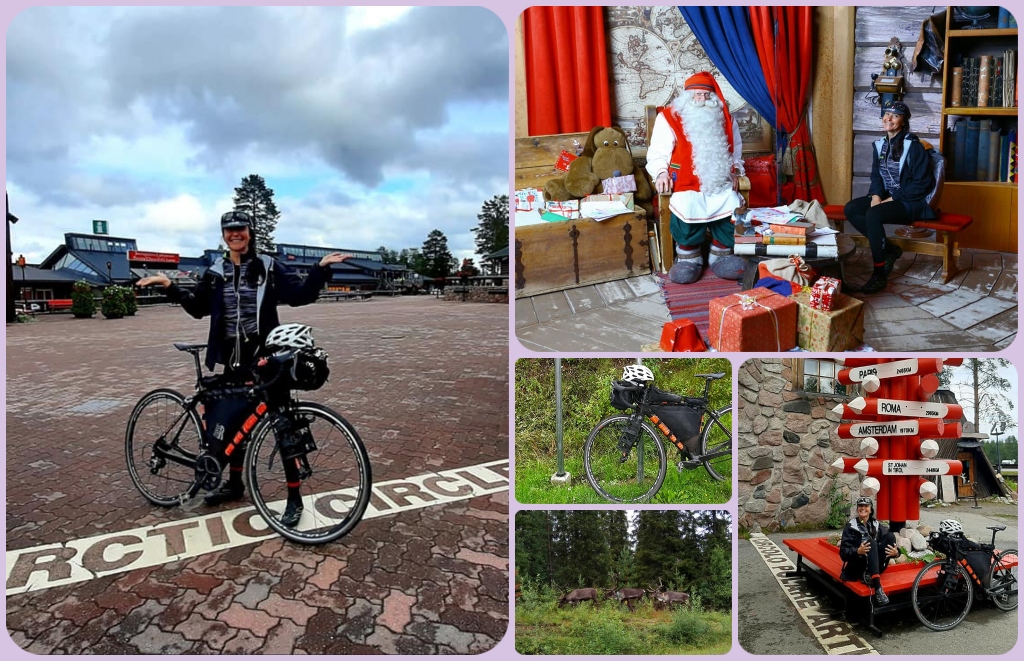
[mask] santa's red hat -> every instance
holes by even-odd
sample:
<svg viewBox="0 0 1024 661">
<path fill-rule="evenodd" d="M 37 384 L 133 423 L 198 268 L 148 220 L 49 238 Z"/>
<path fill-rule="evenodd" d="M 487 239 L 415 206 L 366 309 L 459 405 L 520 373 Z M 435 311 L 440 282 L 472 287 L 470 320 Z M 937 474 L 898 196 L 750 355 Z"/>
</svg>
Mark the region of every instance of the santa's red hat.
<svg viewBox="0 0 1024 661">
<path fill-rule="evenodd" d="M 687 78 L 684 84 L 684 90 L 699 90 L 708 91 L 716 95 L 720 101 L 725 119 L 725 129 L 727 137 L 732 135 L 732 120 L 730 111 L 719 86 L 715 78 L 708 72 L 698 72 Z"/>
</svg>

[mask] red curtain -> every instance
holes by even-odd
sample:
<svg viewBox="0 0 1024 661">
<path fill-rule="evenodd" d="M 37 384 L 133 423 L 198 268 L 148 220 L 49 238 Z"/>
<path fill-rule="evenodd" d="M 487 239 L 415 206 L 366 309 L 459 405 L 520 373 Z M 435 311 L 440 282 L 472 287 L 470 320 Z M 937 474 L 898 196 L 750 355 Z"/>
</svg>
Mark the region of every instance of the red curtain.
<svg viewBox="0 0 1024 661">
<path fill-rule="evenodd" d="M 603 7 L 533 7 L 524 11 L 524 29 L 528 123 L 528 135 L 542 135 L 588 131 L 595 126 L 609 126 L 611 122 L 611 104 Z"/>
<path fill-rule="evenodd" d="M 787 203 L 796 199 L 825 201 L 820 182 L 806 115 L 812 75 L 812 7 L 750 7 L 753 36 L 768 89 L 776 106 L 777 122 L 789 137 L 789 144 L 793 153 L 794 181 L 792 186 L 783 186 L 783 201 Z"/>
</svg>

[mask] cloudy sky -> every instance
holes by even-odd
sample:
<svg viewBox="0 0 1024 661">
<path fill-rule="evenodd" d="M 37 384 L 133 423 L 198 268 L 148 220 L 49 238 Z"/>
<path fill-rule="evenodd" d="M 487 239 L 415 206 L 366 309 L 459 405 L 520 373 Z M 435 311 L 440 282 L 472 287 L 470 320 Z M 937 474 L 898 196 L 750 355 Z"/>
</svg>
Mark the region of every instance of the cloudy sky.
<svg viewBox="0 0 1024 661">
<path fill-rule="evenodd" d="M 219 243 L 219 213 L 231 208 L 234 189 L 250 172 L 264 176 L 281 213 L 276 241 L 358 249 L 420 247 L 432 228 L 443 230 L 456 257 L 476 257 L 473 230 L 483 201 L 508 192 L 508 33 L 499 18 L 483 8 L 312 8 L 32 8 L 17 15 L 7 33 L 6 180 L 11 212 L 21 219 L 12 229 L 12 250 L 36 264 L 62 242 L 64 231 L 91 232 L 92 219 L 108 219 L 110 235 L 137 238 L 140 250 L 172 252 L 195 256 Z"/>
</svg>

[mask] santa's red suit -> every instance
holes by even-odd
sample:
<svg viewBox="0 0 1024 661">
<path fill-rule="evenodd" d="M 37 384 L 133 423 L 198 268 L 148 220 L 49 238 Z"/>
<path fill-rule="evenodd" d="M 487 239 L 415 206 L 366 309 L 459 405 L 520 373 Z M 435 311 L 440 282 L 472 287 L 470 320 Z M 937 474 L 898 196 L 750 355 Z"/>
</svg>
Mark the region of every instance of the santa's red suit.
<svg viewBox="0 0 1024 661">
<path fill-rule="evenodd" d="M 734 167 L 738 174 L 744 174 L 741 143 L 738 126 L 732 119 L 717 82 L 709 73 L 700 72 L 686 80 L 684 90 L 708 90 L 718 101 L 721 112 L 714 114 L 715 122 L 707 123 L 711 118 L 703 109 L 690 111 L 684 104 L 692 103 L 691 94 L 684 93 L 672 106 L 660 107 L 652 130 L 646 168 L 654 181 L 664 172 L 668 172 L 673 187 L 669 203 L 672 213 L 685 223 L 705 223 L 728 216 L 742 204 L 742 197 L 733 189 L 730 172 Z"/>
</svg>

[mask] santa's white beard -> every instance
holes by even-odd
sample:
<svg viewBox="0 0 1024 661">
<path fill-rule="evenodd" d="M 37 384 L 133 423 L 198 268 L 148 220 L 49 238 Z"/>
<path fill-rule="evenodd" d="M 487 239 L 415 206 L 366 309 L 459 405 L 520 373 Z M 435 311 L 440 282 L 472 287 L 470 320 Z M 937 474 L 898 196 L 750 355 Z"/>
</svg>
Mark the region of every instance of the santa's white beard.
<svg viewBox="0 0 1024 661">
<path fill-rule="evenodd" d="M 699 178 L 701 191 L 706 194 L 717 194 L 732 187 L 731 174 L 732 164 L 728 141 L 724 129 L 724 115 L 717 98 L 709 98 L 706 103 L 681 97 L 672 104 L 680 116 L 685 136 L 692 146 L 693 171 Z"/>
</svg>

